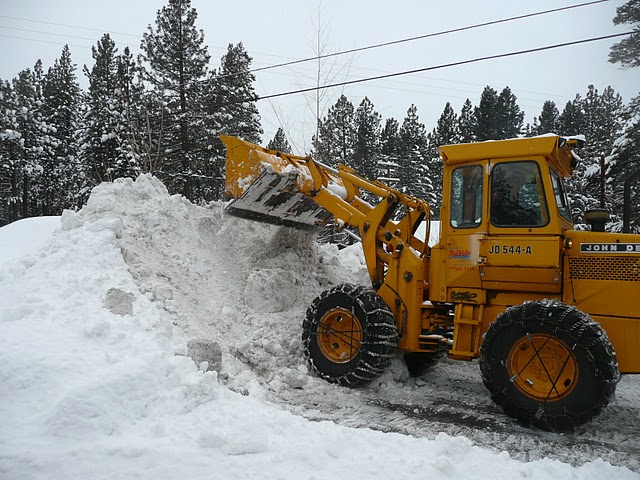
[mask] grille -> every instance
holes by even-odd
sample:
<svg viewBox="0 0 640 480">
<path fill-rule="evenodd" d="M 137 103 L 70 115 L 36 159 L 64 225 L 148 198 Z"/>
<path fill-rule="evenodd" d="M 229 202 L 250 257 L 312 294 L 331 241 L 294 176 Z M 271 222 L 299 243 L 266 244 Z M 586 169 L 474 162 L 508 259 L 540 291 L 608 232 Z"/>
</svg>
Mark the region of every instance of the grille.
<svg viewBox="0 0 640 480">
<path fill-rule="evenodd" d="M 640 282 L 640 257 L 569 257 L 570 277 L 574 279 L 602 280 L 635 282 Z"/>
</svg>

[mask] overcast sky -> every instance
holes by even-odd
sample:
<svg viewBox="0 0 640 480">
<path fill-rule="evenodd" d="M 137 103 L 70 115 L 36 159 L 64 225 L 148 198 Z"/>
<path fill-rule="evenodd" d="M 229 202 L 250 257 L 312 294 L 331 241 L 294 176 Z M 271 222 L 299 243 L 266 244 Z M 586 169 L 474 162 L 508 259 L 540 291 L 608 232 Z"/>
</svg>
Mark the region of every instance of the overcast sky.
<svg viewBox="0 0 640 480">
<path fill-rule="evenodd" d="M 196 25 L 203 30 L 211 57 L 211 68 L 217 68 L 228 44 L 243 42 L 256 68 L 314 56 L 319 42 L 324 53 L 347 50 L 580 3 L 586 0 L 539 1 L 529 2 L 506 0 L 429 2 L 422 0 L 379 1 L 375 0 L 250 0 L 230 2 L 191 0 L 199 15 Z M 401 123 L 411 103 L 417 104 L 419 118 L 431 131 L 448 100 L 458 113 L 466 97 L 476 105 L 484 86 L 489 85 L 499 91 L 507 85 L 512 89 L 529 122 L 539 114 L 544 100 L 554 100 L 560 109 L 579 92 L 583 96 L 590 83 L 600 90 L 610 85 L 622 96 L 625 103 L 640 92 L 640 69 L 624 70 L 607 62 L 609 47 L 617 40 L 608 40 L 558 49 L 331 89 L 323 97 L 323 114 L 343 92 L 356 107 L 367 95 L 384 118 L 395 117 Z M 59 55 L 64 44 L 68 42 L 81 85 L 87 87 L 81 66 L 93 64 L 90 48 L 105 32 L 109 32 L 121 50 L 128 45 L 134 53 L 138 52 L 142 33 L 155 21 L 157 12 L 166 0 L 113 0 L 100 2 L 83 0 L 0 0 L 0 78 L 11 79 L 22 69 L 31 67 L 40 57 L 47 69 Z M 321 71 L 333 83 L 444 64 L 470 59 L 628 31 L 630 26 L 615 27 L 612 22 L 617 7 L 625 3 L 621 0 L 611 0 L 604 3 L 473 30 L 379 48 L 325 60 Z M 279 126 L 283 126 L 298 154 L 308 150 L 313 131 L 314 111 L 312 94 L 299 94 L 257 102 L 264 130 L 263 144 L 271 139 Z M 257 72 L 256 91 L 260 96 L 314 86 L 317 63 L 311 63 Z"/>
</svg>

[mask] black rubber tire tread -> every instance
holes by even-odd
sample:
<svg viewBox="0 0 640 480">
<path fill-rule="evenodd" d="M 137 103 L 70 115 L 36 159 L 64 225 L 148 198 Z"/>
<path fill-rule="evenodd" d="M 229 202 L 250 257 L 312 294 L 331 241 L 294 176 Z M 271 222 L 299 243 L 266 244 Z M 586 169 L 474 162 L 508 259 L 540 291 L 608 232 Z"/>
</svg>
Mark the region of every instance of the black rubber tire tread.
<svg viewBox="0 0 640 480">
<path fill-rule="evenodd" d="M 483 382 L 495 403 L 501 406 L 506 414 L 523 424 L 549 431 L 571 431 L 593 419 L 606 407 L 614 393 L 620 377 L 615 351 L 602 327 L 587 315 L 576 308 L 555 300 L 527 302 L 508 308 L 491 324 L 483 339 L 479 361 Z M 578 369 L 578 380 L 576 386 L 565 398 L 552 402 L 540 402 L 525 395 L 510 381 L 507 364 L 508 354 L 513 344 L 527 334 L 538 333 L 551 335 L 565 342 L 568 347 L 573 349 Z"/>
<path fill-rule="evenodd" d="M 386 304 L 378 294 L 370 288 L 348 284 L 342 284 L 324 292 L 314 300 L 307 310 L 302 332 L 303 350 L 313 369 L 320 377 L 330 382 L 352 387 L 364 386 L 383 373 L 389 366 L 397 348 L 398 334 L 393 315 Z M 338 364 L 333 362 L 322 354 L 317 343 L 317 333 L 319 322 L 325 313 L 336 306 L 340 306 L 349 310 L 353 309 L 355 315 L 361 324 L 362 330 L 361 349 L 350 362 Z"/>
</svg>

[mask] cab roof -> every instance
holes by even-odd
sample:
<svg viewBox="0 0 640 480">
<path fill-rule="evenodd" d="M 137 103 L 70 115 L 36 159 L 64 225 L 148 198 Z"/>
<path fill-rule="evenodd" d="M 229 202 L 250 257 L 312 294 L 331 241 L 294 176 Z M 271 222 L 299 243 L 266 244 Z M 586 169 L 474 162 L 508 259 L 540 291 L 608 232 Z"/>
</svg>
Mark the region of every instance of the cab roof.
<svg viewBox="0 0 640 480">
<path fill-rule="evenodd" d="M 498 159 L 530 159 L 535 156 L 544 156 L 565 177 L 570 176 L 579 157 L 572 151 L 572 147 L 578 145 L 581 140 L 577 138 L 567 138 L 556 135 L 546 135 L 534 137 L 461 144 L 445 145 L 438 148 L 439 154 L 446 165 L 454 165 L 483 160 Z"/>
</svg>

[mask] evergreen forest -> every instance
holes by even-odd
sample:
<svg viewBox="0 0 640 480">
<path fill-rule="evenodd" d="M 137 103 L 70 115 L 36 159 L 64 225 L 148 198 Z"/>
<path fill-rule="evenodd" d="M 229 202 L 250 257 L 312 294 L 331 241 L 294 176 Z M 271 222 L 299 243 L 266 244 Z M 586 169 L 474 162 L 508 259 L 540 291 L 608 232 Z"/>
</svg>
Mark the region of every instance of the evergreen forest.
<svg viewBox="0 0 640 480">
<path fill-rule="evenodd" d="M 625 180 L 640 168 L 640 94 L 626 103 L 611 85 L 587 85 L 563 106 L 547 100 L 531 124 L 524 124 L 525 115 L 509 86 L 486 86 L 476 106 L 468 98 L 457 112 L 448 101 L 429 132 L 415 104 L 408 106 L 403 119 L 381 117 L 372 98 L 339 98 L 318 122 L 312 152 L 292 152 L 285 130 L 279 128 L 273 139 L 264 139 L 249 54 L 242 43 L 230 44 L 214 69 L 202 30 L 197 28 L 197 12 L 189 0 L 169 0 L 143 35 L 137 59 L 126 46 L 121 52 L 107 32 L 92 47 L 93 64 L 78 71 L 67 45 L 51 67 L 39 61 L 10 80 L 0 80 L 0 226 L 27 217 L 61 214 L 64 209 L 80 209 L 96 184 L 150 173 L 158 177 L 170 190 L 198 204 L 224 199 L 224 147 L 217 137 L 225 133 L 287 153 L 310 154 L 327 165 L 347 164 L 368 178 L 376 178 L 429 201 L 436 219 L 441 201 L 442 163 L 437 150 L 439 145 L 557 133 L 565 136 L 584 135 L 587 144 L 576 152 L 582 160 L 567 185 L 576 227 L 584 228 L 583 212 L 604 205 L 612 214 L 607 230 L 621 231 Z M 635 33 L 613 45 L 608 60 L 624 69 L 640 67 L 640 1 L 632 0 L 618 8 L 613 23 L 632 25 Z M 640 232 L 640 183 L 631 184 L 631 232 Z M 604 157 L 605 195 L 601 193 L 601 162 Z M 89 88 L 81 89 L 78 76 L 85 75 Z"/>
</svg>

